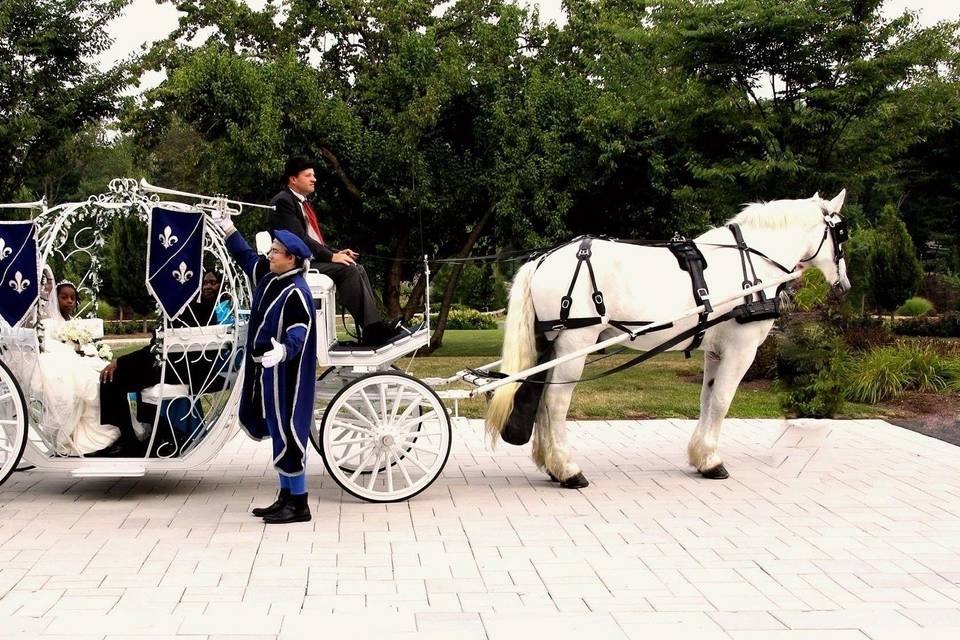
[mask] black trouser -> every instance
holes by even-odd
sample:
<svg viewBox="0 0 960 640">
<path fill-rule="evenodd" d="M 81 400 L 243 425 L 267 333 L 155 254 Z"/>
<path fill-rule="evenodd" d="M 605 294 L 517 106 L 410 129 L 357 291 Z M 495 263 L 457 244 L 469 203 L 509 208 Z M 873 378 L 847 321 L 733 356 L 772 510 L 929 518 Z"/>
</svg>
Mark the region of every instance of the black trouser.
<svg viewBox="0 0 960 640">
<path fill-rule="evenodd" d="M 119 443 L 123 446 L 131 445 L 135 446 L 139 443 L 132 425 L 130 414 L 130 406 L 127 399 L 127 393 L 139 391 L 159 383 L 161 379 L 161 369 L 148 345 L 136 351 L 117 358 L 117 366 L 111 382 L 100 382 L 100 405 L 101 423 L 117 426 L 120 430 Z"/>
<path fill-rule="evenodd" d="M 312 268 L 329 277 L 335 282 L 341 301 L 353 317 L 357 326 L 362 328 L 382 320 L 373 295 L 372 288 L 363 265 L 347 265 L 330 262 L 311 263 Z"/>
<path fill-rule="evenodd" d="M 137 446 L 139 442 L 132 424 L 127 393 L 138 392 L 161 382 L 161 367 L 149 345 L 118 358 L 112 381 L 100 384 L 100 407 L 101 423 L 117 426 L 120 431 L 119 443 L 123 446 L 130 445 Z M 207 380 L 217 356 L 217 352 L 191 353 L 188 363 L 169 363 L 165 381 L 169 384 L 186 384 L 199 392 L 210 392 L 222 389 L 222 379 Z M 152 411 L 144 410 L 144 417 L 149 421 L 153 421 Z"/>
</svg>

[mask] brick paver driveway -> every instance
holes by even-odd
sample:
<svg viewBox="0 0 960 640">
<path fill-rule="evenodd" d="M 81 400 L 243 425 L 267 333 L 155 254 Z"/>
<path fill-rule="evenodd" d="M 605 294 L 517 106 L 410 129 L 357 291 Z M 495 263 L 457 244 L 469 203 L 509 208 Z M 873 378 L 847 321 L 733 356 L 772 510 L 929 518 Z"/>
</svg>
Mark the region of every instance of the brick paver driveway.
<svg viewBox="0 0 960 640">
<path fill-rule="evenodd" d="M 409 503 L 370 506 L 343 496 L 321 472 L 319 456 L 311 458 L 312 523 L 267 528 L 247 510 L 272 498 L 274 478 L 268 467 L 269 446 L 237 437 L 209 468 L 140 479 L 100 480 L 37 472 L 15 474 L 0 490 L 0 637 L 364 638 L 614 639 L 625 638 L 960 638 L 960 449 L 878 421 L 727 421 L 721 450 L 732 476 L 728 481 L 701 480 L 684 464 L 685 444 L 693 425 L 688 421 L 573 422 L 571 439 L 591 486 L 583 491 L 560 490 L 531 466 L 527 447 L 487 449 L 478 423 L 456 426 L 453 453 L 442 479 Z"/>
</svg>

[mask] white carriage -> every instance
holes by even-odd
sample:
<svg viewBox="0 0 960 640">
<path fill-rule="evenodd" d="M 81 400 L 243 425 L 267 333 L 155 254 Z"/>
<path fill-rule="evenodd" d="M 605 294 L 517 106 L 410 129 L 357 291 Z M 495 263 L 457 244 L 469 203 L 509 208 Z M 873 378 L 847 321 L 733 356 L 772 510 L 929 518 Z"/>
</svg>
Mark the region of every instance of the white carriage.
<svg viewBox="0 0 960 640">
<path fill-rule="evenodd" d="M 0 485 L 20 467 L 67 472 L 76 477 L 136 477 L 152 472 L 192 468 L 205 464 L 235 435 L 243 372 L 242 358 L 252 287 L 227 252 L 222 231 L 216 224 L 203 223 L 203 262 L 223 275 L 217 300 L 229 302 L 229 319 L 190 327 L 160 311 L 152 347 L 160 381 L 130 396 L 131 422 L 143 437 L 146 451 L 142 457 L 103 457 L 83 452 L 57 433 L 64 426 L 53 421 L 55 399 L 43 379 L 45 344 L 40 299 L 35 300 L 34 310 L 13 326 L 0 322 Z M 338 341 L 335 323 L 335 289 L 331 279 L 312 271 L 306 277 L 315 298 L 318 331 L 316 420 L 310 437 L 334 480 L 347 492 L 364 500 L 382 502 L 405 500 L 424 490 L 440 475 L 451 447 L 451 419 L 439 395 L 425 383 L 394 368 L 393 363 L 429 343 L 429 297 L 424 325 L 411 334 L 374 350 Z M 251 204 L 159 188 L 142 181 L 120 179 L 112 181 L 108 192 L 84 201 L 47 208 L 43 202 L 5 206 L 32 210 L 37 245 L 38 282 L 45 264 L 73 274 L 81 301 L 77 315 L 96 338 L 103 323 L 94 317 L 101 280 L 100 256 L 109 224 L 120 218 L 146 220 L 153 207 L 222 215 L 240 215 Z M 191 203 L 161 202 L 161 195 L 188 199 Z"/>
<path fill-rule="evenodd" d="M 800 269 L 787 269 L 739 242 L 711 246 L 751 251 L 773 263 L 783 273 L 748 282 L 745 263 L 743 288 L 731 288 L 710 300 L 706 289 L 697 289 L 693 307 L 667 317 L 647 319 L 633 330 L 620 322 L 621 333 L 608 339 L 590 340 L 583 346 L 519 371 L 495 375 L 499 361 L 443 379 L 419 380 L 396 369 L 393 363 L 429 344 L 429 293 L 426 297 L 423 326 L 412 334 L 374 350 L 338 341 L 335 325 L 335 292 L 332 281 L 316 272 L 306 273 L 316 306 L 318 334 L 315 418 L 310 437 L 332 478 L 349 494 L 370 502 L 391 502 L 409 499 L 429 487 L 442 472 L 451 451 L 451 418 L 441 398 L 457 400 L 487 393 L 612 346 L 671 328 L 659 344 L 651 343 L 641 360 L 676 346 L 712 326 L 735 318 L 751 320 L 752 313 L 768 319 L 768 302 L 743 302 L 764 291 L 775 296 L 779 286 L 800 277 Z M 65 447 L 50 422 L 51 402 L 36 379 L 44 354 L 43 333 L 29 322 L 29 315 L 11 326 L 0 322 L 0 484 L 22 463 L 78 476 L 141 476 L 148 472 L 191 468 L 207 463 L 236 432 L 245 335 L 252 288 L 227 253 L 223 233 L 216 224 L 203 224 L 203 257 L 224 275 L 218 298 L 228 301 L 232 310 L 227 320 L 189 327 L 161 313 L 154 347 L 160 381 L 136 396 L 137 416 L 148 444 L 144 456 L 135 458 L 93 457 Z M 159 188 L 131 180 L 114 180 L 107 193 L 82 203 L 69 203 L 48 209 L 41 203 L 13 206 L 39 209 L 36 219 L 38 266 L 55 264 L 79 274 L 76 286 L 85 301 L 79 313 L 92 315 L 100 282 L 98 257 L 109 218 L 145 218 L 160 203 L 160 194 L 190 198 L 192 204 L 162 203 L 168 210 L 176 207 L 218 215 L 241 215 L 243 206 L 262 206 Z M 810 202 L 814 217 L 825 225 L 807 228 L 811 256 L 800 261 L 835 269 L 839 282 L 846 282 L 841 247 L 847 232 L 834 207 L 828 216 L 816 196 Z M 805 255 L 809 247 L 795 241 L 793 229 L 785 228 L 781 235 Z M 155 448 L 160 425 L 168 427 L 173 440 Z M 472 390 L 434 390 L 457 382 L 472 384 Z M 829 235 L 834 250 L 819 255 Z M 429 269 L 425 258 L 427 288 L 429 292 Z M 594 282 L 594 302 L 601 308 Z M 172 425 L 180 424 L 179 439 Z"/>
</svg>

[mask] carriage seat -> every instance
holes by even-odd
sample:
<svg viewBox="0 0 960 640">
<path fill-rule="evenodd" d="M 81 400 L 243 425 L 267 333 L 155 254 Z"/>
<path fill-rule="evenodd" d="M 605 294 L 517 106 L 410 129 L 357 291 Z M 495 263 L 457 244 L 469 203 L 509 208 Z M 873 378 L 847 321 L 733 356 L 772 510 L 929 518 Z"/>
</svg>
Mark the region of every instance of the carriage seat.
<svg viewBox="0 0 960 640">
<path fill-rule="evenodd" d="M 317 333 L 317 344 L 318 356 L 322 361 L 328 348 L 336 343 L 335 312 L 335 297 L 336 287 L 334 282 L 330 277 L 313 270 L 308 270 L 304 275 L 305 280 L 309 287 L 314 302 Z"/>
</svg>

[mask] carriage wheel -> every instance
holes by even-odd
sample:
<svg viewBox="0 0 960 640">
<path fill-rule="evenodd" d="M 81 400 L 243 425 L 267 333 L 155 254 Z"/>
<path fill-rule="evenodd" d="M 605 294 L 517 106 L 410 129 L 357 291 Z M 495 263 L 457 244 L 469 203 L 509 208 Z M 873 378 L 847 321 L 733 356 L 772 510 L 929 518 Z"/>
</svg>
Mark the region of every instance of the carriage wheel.
<svg viewBox="0 0 960 640">
<path fill-rule="evenodd" d="M 428 487 L 440 474 L 449 456 L 451 445 L 451 425 L 446 409 L 434 390 L 416 378 L 397 372 L 378 372 L 359 378 L 343 387 L 332 400 L 325 412 L 320 427 L 321 454 L 328 472 L 341 487 L 353 496 L 372 502 L 395 502 L 413 497 Z"/>
<path fill-rule="evenodd" d="M 322 453 L 322 446 L 320 440 L 320 428 L 321 420 L 315 419 L 311 427 L 309 435 L 311 442 L 318 453 Z M 341 465 L 341 469 L 349 473 L 355 471 L 360 461 L 359 459 L 351 459 L 347 454 L 354 450 L 355 445 L 347 444 L 342 457 L 349 460 Z M 389 464 L 385 461 L 377 470 L 382 473 L 386 467 L 394 465 L 410 452 L 410 447 L 416 444 L 416 437 L 409 440 L 409 444 L 404 447 L 399 456 L 394 459 Z M 336 368 L 329 368 L 317 379 L 318 385 L 332 373 L 340 375 Z M 337 437 L 336 443 L 350 438 L 350 432 L 345 429 Z M 412 427 L 411 432 L 420 432 L 423 423 L 417 423 Z M 422 414 L 419 405 L 413 412 L 411 417 L 416 418 Z M 368 474 L 373 472 L 373 467 L 361 470 L 360 474 Z M 391 371 L 401 371 L 395 365 L 391 365 Z M 374 398 L 370 401 L 376 406 L 378 399 Z M 319 409 L 314 415 L 320 414 Z"/>
<path fill-rule="evenodd" d="M 28 423 L 26 402 L 22 391 L 13 374 L 4 363 L 0 360 L 0 485 L 4 482 L 17 468 L 26 445 Z"/>
</svg>

